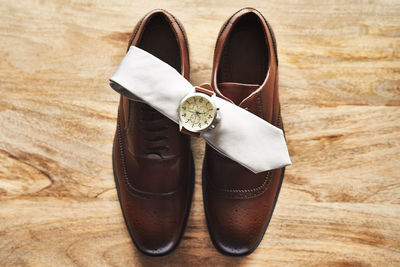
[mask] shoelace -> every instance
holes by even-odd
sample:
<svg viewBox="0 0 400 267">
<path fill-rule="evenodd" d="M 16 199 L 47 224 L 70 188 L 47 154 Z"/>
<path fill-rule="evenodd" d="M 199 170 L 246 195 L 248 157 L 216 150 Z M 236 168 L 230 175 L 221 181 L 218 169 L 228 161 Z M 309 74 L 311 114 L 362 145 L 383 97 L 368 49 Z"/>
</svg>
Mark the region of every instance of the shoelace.
<svg viewBox="0 0 400 267">
<path fill-rule="evenodd" d="M 154 109 L 147 105 L 142 105 L 140 108 L 141 114 L 140 119 L 143 130 L 145 134 L 144 140 L 145 144 L 146 152 L 148 156 L 158 158 L 162 158 L 162 154 L 168 151 L 169 147 L 166 141 L 167 141 L 168 137 L 165 131 L 169 128 L 166 126 L 167 118 Z"/>
</svg>

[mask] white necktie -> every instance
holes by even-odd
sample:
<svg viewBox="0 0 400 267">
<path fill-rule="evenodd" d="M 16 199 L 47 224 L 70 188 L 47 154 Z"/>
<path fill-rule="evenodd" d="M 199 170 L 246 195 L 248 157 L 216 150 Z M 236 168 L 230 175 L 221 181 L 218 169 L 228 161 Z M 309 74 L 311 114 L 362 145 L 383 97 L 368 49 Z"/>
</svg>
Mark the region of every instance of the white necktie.
<svg viewBox="0 0 400 267">
<path fill-rule="evenodd" d="M 216 105 L 219 109 L 220 120 L 213 129 L 209 129 L 201 135 L 207 143 L 222 154 L 256 173 L 283 167 L 291 164 L 284 136 L 283 131 L 255 115 L 221 98 L 215 97 Z M 110 79 L 110 84 L 113 89 L 132 99 L 145 102 L 173 121 L 178 123 L 178 108 L 181 100 L 188 94 L 194 92 L 194 87 L 172 67 L 149 53 L 135 46 L 131 46 L 128 52 Z"/>
</svg>

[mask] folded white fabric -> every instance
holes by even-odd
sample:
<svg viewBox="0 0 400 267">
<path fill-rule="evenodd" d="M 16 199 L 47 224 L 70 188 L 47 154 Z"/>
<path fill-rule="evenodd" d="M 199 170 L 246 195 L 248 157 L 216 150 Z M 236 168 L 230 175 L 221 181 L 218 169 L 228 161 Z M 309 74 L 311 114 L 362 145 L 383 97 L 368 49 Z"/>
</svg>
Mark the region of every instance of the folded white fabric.
<svg viewBox="0 0 400 267">
<path fill-rule="evenodd" d="M 225 156 L 235 161 L 256 173 L 283 167 L 291 164 L 284 136 L 283 131 L 249 112 L 221 98 L 216 97 L 216 105 L 219 109 L 220 119 L 215 128 L 207 130 L 202 136 L 208 144 Z M 128 52 L 110 79 L 110 84 L 113 89 L 134 100 L 145 102 L 178 124 L 178 108 L 181 100 L 188 94 L 194 92 L 194 87 L 171 66 L 145 51 L 132 45 Z"/>
</svg>

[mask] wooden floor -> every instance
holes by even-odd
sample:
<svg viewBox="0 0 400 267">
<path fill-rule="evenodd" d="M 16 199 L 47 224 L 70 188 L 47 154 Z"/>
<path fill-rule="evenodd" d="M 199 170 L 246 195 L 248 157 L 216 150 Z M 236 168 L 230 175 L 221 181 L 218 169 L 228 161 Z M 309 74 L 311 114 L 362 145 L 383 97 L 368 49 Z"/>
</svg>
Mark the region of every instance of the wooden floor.
<svg viewBox="0 0 400 267">
<path fill-rule="evenodd" d="M 95 0 L 60 1 L 42 0 L 12 1 L 0 0 L 0 127 L 0 266 L 138 266 L 142 265 L 225 266 L 349 265 L 400 266 L 400 1 L 291 1 L 176 1 L 125 1 Z M 185 26 L 190 44 L 192 84 L 210 82 L 213 49 L 220 26 L 235 10 L 252 5 L 262 11 L 275 30 L 280 61 L 280 94 L 287 139 L 293 165 L 288 167 L 278 203 L 267 232 L 259 248 L 247 258 L 231 258 L 220 255 L 213 247 L 206 228 L 202 201 L 200 176 L 204 142 L 194 139 L 193 148 L 196 160 L 196 188 L 191 213 L 182 243 L 172 255 L 155 259 L 141 255 L 132 244 L 123 221 L 112 175 L 111 152 L 119 96 L 108 87 L 108 79 L 123 56 L 132 27 L 147 12 L 155 8 L 164 8 L 174 14 Z"/>
</svg>

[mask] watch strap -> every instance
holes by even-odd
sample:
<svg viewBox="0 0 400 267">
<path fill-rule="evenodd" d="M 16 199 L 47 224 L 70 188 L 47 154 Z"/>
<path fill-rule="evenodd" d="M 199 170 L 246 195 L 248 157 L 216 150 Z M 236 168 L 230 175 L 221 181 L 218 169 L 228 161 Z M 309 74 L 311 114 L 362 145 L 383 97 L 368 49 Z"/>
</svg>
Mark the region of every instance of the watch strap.
<svg viewBox="0 0 400 267">
<path fill-rule="evenodd" d="M 198 92 L 206 94 L 210 96 L 212 96 L 214 93 L 214 91 L 213 91 L 211 86 L 208 84 L 202 84 L 199 86 L 195 86 L 195 91 Z"/>
<path fill-rule="evenodd" d="M 181 132 L 188 135 L 199 138 L 200 137 L 200 133 L 196 132 L 194 132 L 190 131 L 183 127 L 182 128 L 180 131 Z"/>
</svg>

